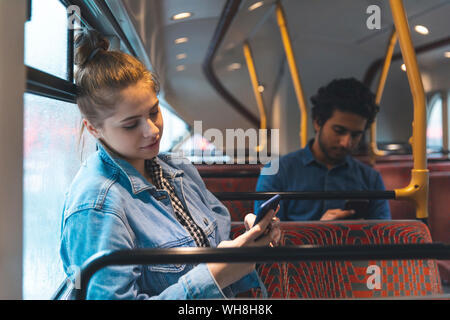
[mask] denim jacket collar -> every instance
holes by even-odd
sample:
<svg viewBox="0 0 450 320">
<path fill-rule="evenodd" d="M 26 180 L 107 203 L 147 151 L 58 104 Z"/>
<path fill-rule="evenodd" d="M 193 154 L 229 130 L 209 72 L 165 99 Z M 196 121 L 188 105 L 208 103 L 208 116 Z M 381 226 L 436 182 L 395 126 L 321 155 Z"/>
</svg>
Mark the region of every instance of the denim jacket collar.
<svg viewBox="0 0 450 320">
<path fill-rule="evenodd" d="M 100 142 L 98 142 L 97 145 L 98 151 L 100 156 L 103 161 L 117 169 L 127 178 L 130 183 L 133 193 L 136 194 L 146 190 L 156 190 L 156 187 L 152 184 L 145 178 L 127 161 L 121 158 L 114 152 L 109 148 Z M 159 158 L 165 157 L 167 161 L 171 157 L 167 155 L 159 155 L 156 159 L 158 163 L 162 168 L 164 177 L 168 179 L 172 179 L 179 176 L 184 175 L 184 171 L 175 169 L 169 165 L 165 161 L 161 161 Z"/>
</svg>

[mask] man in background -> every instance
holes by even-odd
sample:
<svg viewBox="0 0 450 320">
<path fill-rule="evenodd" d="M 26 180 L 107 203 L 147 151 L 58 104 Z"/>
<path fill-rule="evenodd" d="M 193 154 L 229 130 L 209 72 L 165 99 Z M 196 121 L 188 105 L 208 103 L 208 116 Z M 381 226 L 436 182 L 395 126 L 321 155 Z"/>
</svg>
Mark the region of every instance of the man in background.
<svg viewBox="0 0 450 320">
<path fill-rule="evenodd" d="M 379 109 L 375 102 L 375 95 L 358 80 L 351 78 L 334 80 L 326 86 L 319 89 L 317 94 L 311 98 L 313 106 L 312 115 L 315 133 L 315 138 L 308 143 L 306 147 L 288 154 L 279 159 L 279 169 L 276 175 L 260 175 L 255 191 L 380 191 L 385 189 L 381 176 L 377 171 L 355 159 L 350 155 L 352 151 L 359 143 L 366 129 L 372 124 Z M 356 210 L 345 209 L 345 200 L 281 200 L 280 209 L 277 215 L 281 220 L 292 220 L 296 221 L 351 219 Z M 387 200 L 370 200 L 364 213 L 365 219 L 390 219 L 390 212 Z M 255 201 L 255 211 L 263 201 Z"/>
</svg>

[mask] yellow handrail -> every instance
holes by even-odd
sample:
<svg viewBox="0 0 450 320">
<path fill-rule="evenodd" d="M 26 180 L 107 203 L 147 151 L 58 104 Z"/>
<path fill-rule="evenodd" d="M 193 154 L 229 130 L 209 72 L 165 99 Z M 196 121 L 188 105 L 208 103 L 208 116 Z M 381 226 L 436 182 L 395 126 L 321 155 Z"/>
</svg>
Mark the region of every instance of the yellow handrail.
<svg viewBox="0 0 450 320">
<path fill-rule="evenodd" d="M 251 50 L 249 45 L 247 41 L 243 44 L 244 54 L 246 61 L 251 81 L 253 90 L 256 100 L 260 116 L 260 129 L 267 129 L 267 125 L 266 114 L 263 99 L 260 91 L 259 90 L 259 86 L 260 84 L 257 75 Z M 266 146 L 267 141 L 263 137 L 266 135 L 261 135 L 262 140 L 256 148 L 257 152 L 264 150 Z"/>
<path fill-rule="evenodd" d="M 382 70 L 380 75 L 375 98 L 375 102 L 378 106 L 380 104 L 384 89 L 391 63 L 394 50 L 397 40 L 397 34 L 395 30 L 391 34 L 389 41 L 386 51 L 385 58 Z M 377 145 L 376 122 L 377 124 L 376 118 L 371 126 L 370 131 L 370 142 L 371 158 L 371 162 L 374 163 L 377 156 L 382 156 L 386 155 L 386 152 L 378 149 Z"/>
<path fill-rule="evenodd" d="M 391 9 L 396 30 L 398 34 L 401 51 L 406 66 L 406 70 L 414 104 L 414 113 L 412 143 L 414 167 L 412 170 L 410 184 L 404 188 L 395 190 L 396 195 L 396 199 L 406 199 L 414 202 L 416 206 L 416 217 L 423 219 L 428 217 L 428 186 L 429 176 L 427 166 L 426 143 L 426 106 L 424 90 L 412 41 L 406 14 L 402 0 L 390 0 Z"/>
<path fill-rule="evenodd" d="M 302 148 L 306 146 L 308 137 L 307 136 L 307 129 L 308 125 L 307 116 L 307 107 L 303 91 L 301 84 L 300 77 L 293 52 L 290 37 L 288 32 L 287 27 L 285 16 L 281 5 L 279 0 L 276 5 L 276 12 L 277 20 L 279 27 L 285 51 L 286 56 L 290 71 L 293 83 L 294 88 L 299 106 L 301 117 L 301 122 L 299 136 L 300 134 L 300 144 Z"/>
</svg>

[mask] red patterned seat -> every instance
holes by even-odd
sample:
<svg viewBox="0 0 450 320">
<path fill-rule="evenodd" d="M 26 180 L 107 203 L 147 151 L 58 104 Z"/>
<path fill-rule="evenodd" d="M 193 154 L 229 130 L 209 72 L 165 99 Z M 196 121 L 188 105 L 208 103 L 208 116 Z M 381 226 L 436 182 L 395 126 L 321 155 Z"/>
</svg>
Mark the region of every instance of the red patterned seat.
<svg viewBox="0 0 450 320">
<path fill-rule="evenodd" d="M 400 157 L 394 155 L 392 161 L 379 159 L 374 167 L 381 175 L 384 183 L 387 190 L 391 190 L 403 188 L 409 184 L 411 177 L 411 171 L 413 168 L 413 163 L 412 158 L 409 160 L 402 160 L 405 156 Z M 389 200 L 392 218 L 400 220 L 405 219 L 415 219 L 415 209 L 414 205 L 406 201 L 398 200 Z M 446 172 L 450 171 L 450 162 L 437 159 L 431 159 L 428 163 L 428 167 L 430 174 L 437 172 Z"/>
<path fill-rule="evenodd" d="M 435 260 L 398 260 L 381 261 L 371 260 L 369 261 L 349 261 L 299 262 L 264 264 L 258 265 L 258 271 L 269 293 L 269 298 L 364 298 L 387 297 L 422 296 L 442 293 L 441 284 Z M 285 222 L 281 223 L 282 234 L 281 245 L 336 245 L 359 244 L 397 244 L 428 243 L 432 242 L 428 228 L 422 223 L 418 221 L 359 221 L 307 222 Z M 367 283 L 371 275 L 368 271 L 369 266 L 378 266 L 381 274 L 381 289 L 369 289 Z M 231 236 L 233 238 L 245 231 L 244 225 L 235 223 L 232 227 Z M 254 290 L 243 295 L 247 297 L 261 297 L 260 290 Z"/>
<path fill-rule="evenodd" d="M 402 163 L 384 163 L 374 166 L 374 170 L 375 169 L 380 172 L 381 176 L 385 185 L 386 190 L 391 190 L 403 188 L 407 186 L 410 182 L 411 176 L 411 171 L 414 164 L 407 162 Z M 392 219 L 398 219 L 396 220 L 407 219 L 415 219 L 415 209 L 414 205 L 406 201 L 402 200 L 389 200 L 389 204 L 391 212 Z"/>
</svg>

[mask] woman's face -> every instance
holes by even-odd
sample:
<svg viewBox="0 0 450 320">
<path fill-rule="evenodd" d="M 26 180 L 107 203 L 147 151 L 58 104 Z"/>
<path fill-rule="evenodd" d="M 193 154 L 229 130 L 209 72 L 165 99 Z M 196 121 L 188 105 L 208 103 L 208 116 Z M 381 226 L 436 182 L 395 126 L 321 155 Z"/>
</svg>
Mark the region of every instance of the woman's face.
<svg viewBox="0 0 450 320">
<path fill-rule="evenodd" d="M 163 131 L 163 121 L 159 105 L 159 101 L 155 92 L 151 86 L 142 81 L 121 91 L 119 100 L 116 105 L 115 113 L 104 121 L 101 129 L 88 130 L 115 152 L 124 159 L 131 163 L 134 167 L 138 169 L 142 168 L 145 159 L 150 159 L 157 156 L 159 152 L 160 143 Z"/>
</svg>

